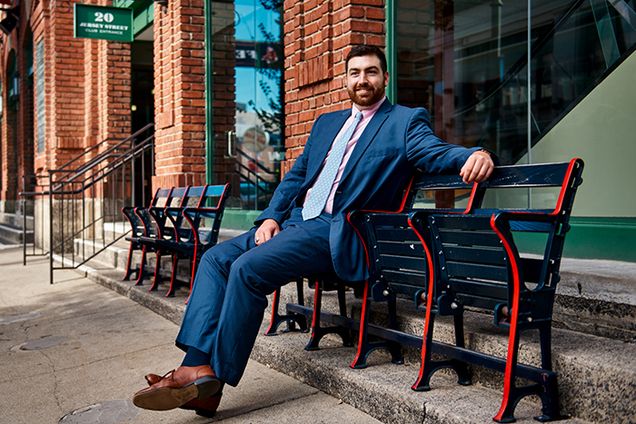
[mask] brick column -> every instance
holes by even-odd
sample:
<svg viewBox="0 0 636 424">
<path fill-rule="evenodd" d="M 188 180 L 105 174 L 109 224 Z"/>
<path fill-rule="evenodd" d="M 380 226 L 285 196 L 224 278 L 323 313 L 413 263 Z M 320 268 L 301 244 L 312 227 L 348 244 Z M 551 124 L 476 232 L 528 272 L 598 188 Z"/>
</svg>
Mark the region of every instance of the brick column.
<svg viewBox="0 0 636 424">
<path fill-rule="evenodd" d="M 168 6 L 155 6 L 154 29 L 155 115 L 155 174 L 152 187 L 194 184 L 203 184 L 205 180 L 205 80 L 204 19 L 203 0 L 175 0 L 169 2 Z"/>
<path fill-rule="evenodd" d="M 9 99 L 9 86 L 13 84 L 12 77 L 9 73 L 8 64 L 11 61 L 17 61 L 16 53 L 14 49 L 9 49 L 9 57 L 4 57 L 4 74 L 2 90 L 3 102 L 3 111 L 2 124 L 0 128 L 1 145 L 0 146 L 0 162 L 2 165 L 0 172 L 2 183 L 0 191 L 0 212 L 14 212 L 18 188 L 18 136 L 17 131 L 19 104 L 18 99 Z"/>
<path fill-rule="evenodd" d="M 37 5 L 31 18 L 34 46 L 44 41 L 44 96 L 45 144 L 43 152 L 35 152 L 35 167 L 37 172 L 44 172 L 48 169 L 57 168 L 80 153 L 82 149 L 105 140 L 119 141 L 130 135 L 130 86 L 131 82 L 130 61 L 130 45 L 126 43 L 73 38 L 73 8 L 67 3 L 50 3 L 51 9 L 46 9 L 42 2 Z M 36 104 L 34 123 L 36 130 L 39 124 Z M 34 64 L 40 59 L 36 48 L 34 52 Z M 99 0 L 85 3 L 102 4 L 111 3 Z M 33 84 L 38 85 L 38 78 L 43 77 L 36 73 Z"/>
<path fill-rule="evenodd" d="M 366 44 L 384 47 L 385 16 L 383 0 L 341 0 L 311 1 L 284 0 L 285 83 L 286 145 L 286 160 L 282 165 L 283 172 L 290 169 L 294 161 L 301 153 L 314 120 L 322 113 L 338 110 L 349 107 L 348 94 L 344 88 L 345 78 L 345 57 L 353 45 Z"/>
</svg>

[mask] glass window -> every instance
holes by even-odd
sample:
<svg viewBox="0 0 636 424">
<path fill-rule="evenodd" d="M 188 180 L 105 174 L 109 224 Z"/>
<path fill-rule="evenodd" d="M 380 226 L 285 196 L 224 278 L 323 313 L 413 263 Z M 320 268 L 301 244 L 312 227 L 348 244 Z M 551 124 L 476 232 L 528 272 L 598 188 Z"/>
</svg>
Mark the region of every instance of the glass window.
<svg viewBox="0 0 636 424">
<path fill-rule="evenodd" d="M 578 194 L 574 214 L 585 217 L 636 217 L 636 198 L 626 195 L 621 181 L 630 181 L 631 158 L 636 154 L 636 145 L 633 141 L 636 88 L 633 79 L 636 67 L 636 0 L 543 0 L 521 1 L 485 0 L 394 0 L 394 59 L 397 66 L 391 71 L 396 85 L 395 102 L 410 106 L 423 106 L 429 110 L 435 132 L 451 143 L 488 148 L 497 154 L 502 164 L 565 161 L 573 157 L 582 157 L 586 164 L 585 181 Z M 548 204 L 549 197 L 537 191 L 520 200 L 537 205 Z"/>
</svg>

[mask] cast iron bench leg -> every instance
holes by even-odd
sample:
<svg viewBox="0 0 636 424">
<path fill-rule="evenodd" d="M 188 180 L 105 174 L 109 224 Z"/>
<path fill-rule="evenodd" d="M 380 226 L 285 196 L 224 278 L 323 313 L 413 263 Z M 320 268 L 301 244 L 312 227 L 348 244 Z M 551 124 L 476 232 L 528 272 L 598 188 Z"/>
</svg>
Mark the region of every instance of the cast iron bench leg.
<svg viewBox="0 0 636 424">
<path fill-rule="evenodd" d="M 131 265 L 133 253 L 133 242 L 131 241 L 129 246 L 127 259 L 126 264 L 126 270 L 125 274 L 123 278 L 123 282 L 129 280 L 133 272 L 132 268 L 131 270 Z"/>
<path fill-rule="evenodd" d="M 287 323 L 287 331 L 296 331 L 296 326 L 297 324 L 301 332 L 307 332 L 307 323 L 304 315 L 294 313 L 290 313 L 283 315 L 279 314 L 280 300 L 280 289 L 276 289 L 273 295 L 272 304 L 272 312 L 268 329 L 265 331 L 264 335 L 269 336 L 273 336 L 277 334 L 278 327 L 284 322 Z M 304 279 L 300 278 L 296 281 L 298 300 L 299 305 L 304 305 L 303 280 Z"/>
<path fill-rule="evenodd" d="M 137 286 L 143 285 L 143 281 L 146 275 L 145 273 L 146 257 L 146 246 L 142 247 L 141 257 L 138 270 L 137 271 L 137 278 L 135 284 Z"/>
<path fill-rule="evenodd" d="M 170 279 L 169 288 L 165 295 L 165 297 L 173 297 L 175 293 L 176 289 L 176 284 L 177 269 L 179 257 L 177 254 L 173 254 L 172 257 L 172 264 L 171 275 Z"/>
<path fill-rule="evenodd" d="M 308 351 L 320 350 L 319 344 L 321 339 L 328 334 L 338 334 L 341 338 L 345 347 L 350 347 L 353 345 L 350 331 L 343 327 L 337 326 L 321 327 L 320 320 L 322 297 L 323 291 L 321 287 L 320 280 L 316 279 L 314 287 L 315 292 L 314 297 L 314 308 L 312 317 L 311 334 L 310 339 L 304 349 Z M 347 318 L 345 290 L 344 286 L 339 284 L 337 288 L 339 308 L 340 316 Z"/>
<path fill-rule="evenodd" d="M 156 254 L 156 261 L 154 273 L 153 282 L 150 288 L 149 287 L 149 291 L 153 291 L 158 289 L 158 286 L 162 278 L 161 277 L 160 272 L 161 256 L 161 251 L 157 249 Z"/>
<path fill-rule="evenodd" d="M 433 374 L 440 369 L 448 368 L 452 369 L 456 372 L 458 379 L 458 384 L 466 386 L 472 384 L 470 369 L 466 363 L 455 359 L 433 361 L 431 357 L 432 349 L 432 337 L 435 317 L 435 313 L 427 311 L 427 316 L 425 322 L 425 328 L 423 337 L 422 358 L 420 370 L 418 378 L 411 388 L 416 391 L 427 391 L 431 390 L 430 381 Z M 454 321 L 455 343 L 457 347 L 464 348 L 463 310 L 459 310 L 454 316 Z"/>
</svg>

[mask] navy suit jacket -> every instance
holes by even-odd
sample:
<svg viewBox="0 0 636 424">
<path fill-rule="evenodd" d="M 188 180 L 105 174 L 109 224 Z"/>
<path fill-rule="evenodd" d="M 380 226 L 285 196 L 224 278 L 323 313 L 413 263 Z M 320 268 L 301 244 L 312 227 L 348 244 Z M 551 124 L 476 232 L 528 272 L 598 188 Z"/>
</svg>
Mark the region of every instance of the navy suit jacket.
<svg viewBox="0 0 636 424">
<path fill-rule="evenodd" d="M 465 161 L 477 148 L 470 149 L 446 143 L 435 136 L 431 129 L 428 112 L 422 108 L 409 108 L 393 104 L 385 100 L 367 126 L 358 141 L 345 168 L 334 199 L 330 232 L 330 248 L 334 268 L 339 277 L 347 281 L 364 281 L 368 276 L 363 247 L 346 218 L 347 212 L 360 209 L 393 210 L 398 208 L 402 199 L 403 190 L 416 170 L 428 173 L 459 172 Z M 311 188 L 321 169 L 327 154 L 336 136 L 351 113 L 351 109 L 321 115 L 315 122 L 303 152 L 278 186 L 269 205 L 254 223 L 258 226 L 264 220 L 270 218 L 282 224 L 294 207 L 301 206 L 307 190 Z"/>
</svg>

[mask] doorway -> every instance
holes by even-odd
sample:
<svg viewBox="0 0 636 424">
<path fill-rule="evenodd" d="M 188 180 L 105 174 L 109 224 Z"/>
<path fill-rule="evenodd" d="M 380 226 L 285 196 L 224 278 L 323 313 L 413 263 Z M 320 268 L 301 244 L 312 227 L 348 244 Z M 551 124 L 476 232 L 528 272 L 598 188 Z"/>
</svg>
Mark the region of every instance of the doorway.
<svg viewBox="0 0 636 424">
<path fill-rule="evenodd" d="M 267 206 L 280 179 L 280 162 L 284 159 L 283 80 L 282 17 L 282 1 L 274 0 L 211 1 L 212 13 L 212 57 L 207 59 L 212 68 L 212 123 L 214 136 L 213 183 L 231 182 L 232 192 L 228 206 L 245 210 L 262 210 Z"/>
</svg>

